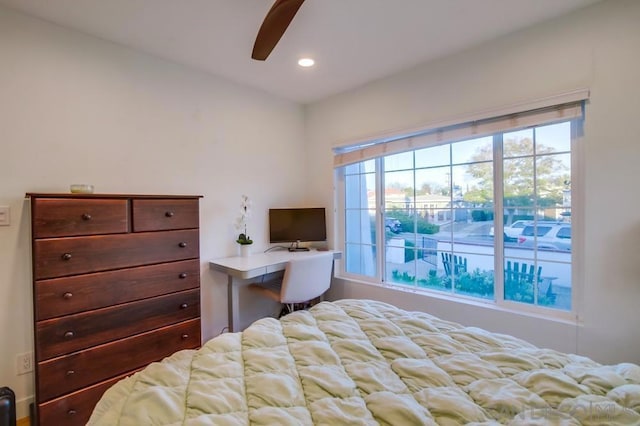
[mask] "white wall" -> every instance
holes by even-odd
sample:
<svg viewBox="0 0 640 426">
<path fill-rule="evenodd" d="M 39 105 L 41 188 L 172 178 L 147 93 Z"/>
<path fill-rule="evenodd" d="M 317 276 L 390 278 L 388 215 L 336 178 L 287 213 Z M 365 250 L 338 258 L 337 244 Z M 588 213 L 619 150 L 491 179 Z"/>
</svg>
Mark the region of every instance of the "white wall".
<svg viewBox="0 0 640 426">
<path fill-rule="evenodd" d="M 300 106 L 242 86 L 109 43 L 73 32 L 0 8 L 0 205 L 11 206 L 11 225 L 0 229 L 0 386 L 11 386 L 20 401 L 18 417 L 26 416 L 27 403 L 33 392 L 33 374 L 17 376 L 14 371 L 16 354 L 33 351 L 29 217 L 28 205 L 24 200 L 25 192 L 67 192 L 71 183 L 93 183 L 99 193 L 201 194 L 201 234 L 203 338 L 207 339 L 219 333 L 227 324 L 226 277 L 208 268 L 208 259 L 236 254 L 235 232 L 231 224 L 239 211 L 240 195 L 245 193 L 253 197 L 254 209 L 249 230 L 256 243 L 254 250 L 266 248 L 267 232 L 266 218 L 268 207 L 298 204 L 304 198 L 303 131 L 303 112 Z"/>
<path fill-rule="evenodd" d="M 333 176 L 330 149 L 332 145 L 426 124 L 587 87 L 591 89 L 591 99 L 587 107 L 582 167 L 584 178 L 584 215 L 581 251 L 576 249 L 573 255 L 582 256 L 580 273 L 582 326 L 575 326 L 462 304 L 443 299 L 400 292 L 346 281 L 334 286 L 331 297 L 378 298 L 411 309 L 424 310 L 454 321 L 517 335 L 540 345 L 588 355 L 602 362 L 640 361 L 640 322 L 637 312 L 640 295 L 640 263 L 637 258 L 640 235 L 640 199 L 637 194 L 640 123 L 637 116 L 640 111 L 640 3 L 636 0 L 610 0 L 547 23 L 493 41 L 309 106 L 306 110 L 307 161 L 313 178 L 309 192 L 317 194 L 319 200 L 329 203 L 333 197 Z"/>
<path fill-rule="evenodd" d="M 201 194 L 201 230 L 203 339 L 210 338 L 227 325 L 225 276 L 209 271 L 207 259 L 235 254 L 233 222 L 242 192 L 252 196 L 255 208 L 250 230 L 260 251 L 267 240 L 266 209 L 271 206 L 300 205 L 302 199 L 313 205 L 333 205 L 333 175 L 330 148 L 333 144 L 541 97 L 587 86 L 593 92 L 587 112 L 584 158 L 585 182 L 585 213 L 583 303 L 584 324 L 581 328 L 350 282 L 337 283 L 332 296 L 380 298 L 410 309 L 422 309 L 452 320 L 518 335 L 542 345 L 583 353 L 605 362 L 640 361 L 640 323 L 634 310 L 640 297 L 637 243 L 640 239 L 640 202 L 634 194 L 638 171 L 640 92 L 636 84 L 640 71 L 640 1 L 610 0 L 550 23 L 532 28 L 307 107 L 305 123 L 301 106 L 168 62 L 10 12 L 0 7 L 0 203 L 11 207 L 12 225 L 0 228 L 0 384 L 14 388 L 21 402 L 18 415 L 23 417 L 33 390 L 33 375 L 15 376 L 15 354 L 32 351 L 31 277 L 28 212 L 24 192 L 66 192 L 70 183 L 87 182 L 95 184 L 98 192 Z"/>
</svg>

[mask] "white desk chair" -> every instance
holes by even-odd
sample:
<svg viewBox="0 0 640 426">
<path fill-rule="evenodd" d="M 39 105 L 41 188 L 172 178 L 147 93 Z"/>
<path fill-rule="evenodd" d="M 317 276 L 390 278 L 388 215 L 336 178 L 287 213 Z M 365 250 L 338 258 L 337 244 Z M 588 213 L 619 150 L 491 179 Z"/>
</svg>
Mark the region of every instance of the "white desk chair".
<svg viewBox="0 0 640 426">
<path fill-rule="evenodd" d="M 287 262 L 282 282 L 272 282 L 251 284 L 249 288 L 283 304 L 286 308 L 287 313 L 293 312 L 296 304 L 306 303 L 320 296 L 327 291 L 330 286 L 334 258 L 332 253 L 320 253 L 291 260 Z"/>
</svg>

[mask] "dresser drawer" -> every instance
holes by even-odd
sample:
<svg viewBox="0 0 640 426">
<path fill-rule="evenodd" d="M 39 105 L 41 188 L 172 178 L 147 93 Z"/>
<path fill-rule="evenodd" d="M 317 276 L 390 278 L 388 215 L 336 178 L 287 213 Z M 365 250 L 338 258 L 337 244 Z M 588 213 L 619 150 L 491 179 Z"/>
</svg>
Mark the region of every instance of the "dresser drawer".
<svg viewBox="0 0 640 426">
<path fill-rule="evenodd" d="M 168 325 L 199 317 L 200 313 L 200 290 L 196 289 L 142 300 L 72 315 L 36 322 L 36 329 L 38 362 L 54 357 L 137 334 Z"/>
<path fill-rule="evenodd" d="M 81 390 L 50 401 L 38 406 L 38 417 L 40 424 L 47 425 L 84 426 L 89 419 L 96 405 L 106 390 L 120 380 L 128 376 L 130 374 L 124 374 Z"/>
<path fill-rule="evenodd" d="M 162 230 L 199 228 L 199 199 L 164 200 L 132 199 L 133 207 L 133 231 L 138 232 Z"/>
<path fill-rule="evenodd" d="M 119 270 L 35 281 L 35 308 L 37 321 L 142 299 L 199 287 L 200 281 L 200 265 L 197 259 L 137 267 Z"/>
<path fill-rule="evenodd" d="M 64 199 L 48 198 L 46 199 L 32 199 L 33 238 L 44 238 L 66 236 L 75 236 L 95 234 L 127 233 L 129 229 L 128 210 L 128 200 L 103 199 Z"/>
<path fill-rule="evenodd" d="M 181 349 L 194 349 L 200 347 L 200 319 L 195 319 L 178 324 L 95 347 L 69 355 L 38 363 L 37 385 L 39 402 L 44 402 L 62 395 L 99 382 L 128 371 L 142 367 L 152 362 L 160 360 Z"/>
<path fill-rule="evenodd" d="M 34 263 L 35 268 L 34 279 L 38 280 L 48 278 L 60 277 L 100 271 L 180 260 L 199 258 L 199 230 L 188 230 L 77 237 L 41 239 L 34 241 Z"/>
</svg>

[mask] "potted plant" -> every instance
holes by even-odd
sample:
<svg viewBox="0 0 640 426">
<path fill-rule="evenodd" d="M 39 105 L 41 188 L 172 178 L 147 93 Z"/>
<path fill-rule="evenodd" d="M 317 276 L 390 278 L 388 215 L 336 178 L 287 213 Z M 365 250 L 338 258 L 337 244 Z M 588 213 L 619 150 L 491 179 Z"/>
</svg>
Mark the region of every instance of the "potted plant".
<svg viewBox="0 0 640 426">
<path fill-rule="evenodd" d="M 247 195 L 241 195 L 240 213 L 236 220 L 235 225 L 236 229 L 239 233 L 236 241 L 240 246 L 241 256 L 245 257 L 249 255 L 249 247 L 253 242 L 248 234 L 247 229 L 247 223 L 250 216 L 250 211 L 251 203 Z"/>
</svg>

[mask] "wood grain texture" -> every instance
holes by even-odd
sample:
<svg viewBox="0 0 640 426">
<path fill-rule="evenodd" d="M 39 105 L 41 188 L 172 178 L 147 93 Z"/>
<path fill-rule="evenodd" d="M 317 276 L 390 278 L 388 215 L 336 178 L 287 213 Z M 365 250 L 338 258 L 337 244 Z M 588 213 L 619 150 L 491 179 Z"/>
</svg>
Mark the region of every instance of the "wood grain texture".
<svg viewBox="0 0 640 426">
<path fill-rule="evenodd" d="M 95 273 L 85 274 L 68 277 L 40 280 L 36 282 L 36 320 L 43 320 L 56 317 L 128 302 L 194 288 L 199 288 L 200 282 L 200 265 L 198 259 L 188 260 Z"/>
<path fill-rule="evenodd" d="M 200 317 L 200 291 L 196 289 L 141 300 L 38 322 L 36 326 L 38 362 L 44 360 L 94 346 L 190 319 Z"/>
<path fill-rule="evenodd" d="M 26 194 L 31 198 L 34 312 L 35 374 L 36 389 L 34 425 L 83 425 L 88 420 L 95 405 L 107 388 L 125 376 L 182 349 L 196 349 L 201 345 L 199 230 L 199 196 L 103 194 L 33 194 Z"/>
<path fill-rule="evenodd" d="M 62 395 L 102 381 L 126 371 L 142 367 L 170 355 L 179 350 L 200 347 L 200 322 L 198 318 L 186 322 L 162 328 L 81 351 L 38 363 L 40 374 L 38 382 L 39 400 L 44 402 Z"/>
<path fill-rule="evenodd" d="M 163 232 L 151 232 L 62 238 L 50 238 L 36 240 L 34 246 L 35 280 L 49 278 L 67 276 L 143 265 L 197 258 L 199 257 L 199 231 L 195 229 Z"/>
<path fill-rule="evenodd" d="M 183 229 L 198 228 L 199 224 L 199 215 L 198 202 L 193 200 L 159 200 L 137 199 L 133 201 L 133 228 L 134 232 L 140 232 L 156 230 Z"/>
<path fill-rule="evenodd" d="M 40 424 L 45 425 L 53 425 L 78 426 L 85 425 L 89 419 L 96 404 L 106 390 L 118 381 L 128 376 L 130 374 L 123 374 L 53 400 L 41 405 L 39 413 Z"/>
<path fill-rule="evenodd" d="M 34 238 L 40 238 L 102 234 L 125 233 L 129 231 L 129 204 L 127 200 L 106 200 L 100 199 L 84 200 L 57 198 L 34 200 L 32 205 L 34 228 Z"/>
</svg>

